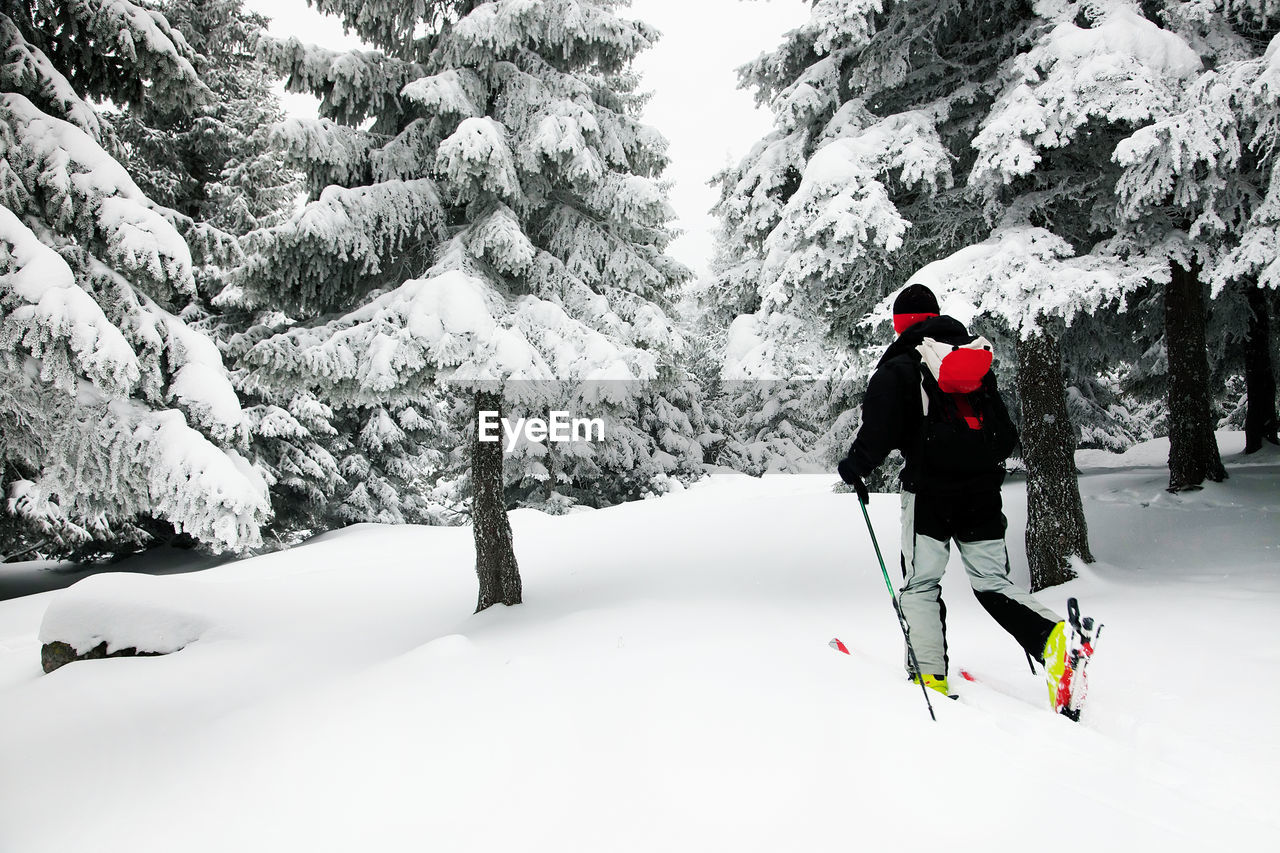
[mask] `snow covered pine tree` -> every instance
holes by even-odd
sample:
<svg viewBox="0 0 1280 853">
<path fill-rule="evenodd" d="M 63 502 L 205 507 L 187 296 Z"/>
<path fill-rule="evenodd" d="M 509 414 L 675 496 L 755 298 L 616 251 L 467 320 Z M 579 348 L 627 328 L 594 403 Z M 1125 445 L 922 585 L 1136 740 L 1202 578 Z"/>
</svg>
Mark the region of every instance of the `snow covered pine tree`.
<svg viewBox="0 0 1280 853">
<path fill-rule="evenodd" d="M 1167 261 L 1129 250 L 1117 237 L 1115 185 L 1120 171 L 1111 164 L 1111 153 L 1127 133 L 1165 111 L 1200 61 L 1180 38 L 1149 21 L 1134 4 L 1046 3 L 1038 8 L 1045 21 L 1027 52 L 1006 60 L 1000 71 L 1001 90 L 972 143 L 977 155 L 968 183 L 980 193 L 995 233 L 984 244 L 951 259 L 968 267 L 956 283 L 968 290 L 978 308 L 1000 317 L 1018 333 L 1024 440 L 1029 473 L 1027 547 L 1034 589 L 1071 578 L 1067 557 L 1091 560 L 1074 467 L 1075 436 L 1064 400 L 1064 341 L 1077 341 L 1070 362 L 1099 362 L 1097 341 L 1113 337 L 1088 331 L 1110 323 L 1127 295 L 1169 278 Z"/>
<path fill-rule="evenodd" d="M 853 375 L 865 377 L 878 349 L 868 332 L 888 313 L 886 299 L 904 284 L 910 271 L 983 240 L 992 230 L 986 209 L 955 181 L 974 162 L 973 135 L 995 101 L 1002 65 L 1024 50 L 1046 23 L 1020 2 L 882 4 L 870 1 L 857 3 L 815 3 L 809 24 L 791 33 L 781 47 L 743 70 L 744 81 L 755 85 L 777 115 L 777 127 L 737 168 L 724 175 L 720 212 L 745 248 L 737 264 L 726 265 L 726 283 L 754 289 L 760 296 L 752 324 L 762 330 L 785 328 L 775 317 L 782 314 L 821 317 L 822 332 L 853 350 Z M 971 293 L 935 275 L 926 283 L 938 294 L 945 311 L 967 321 L 980 312 Z M 1034 323 L 1041 311 L 1017 298 L 1006 304 L 1008 315 Z M 1038 444 L 1062 442 L 1062 434 L 1039 436 L 1033 430 L 1024 441 L 1032 461 L 1044 472 L 1043 460 L 1029 451 Z M 1056 566 L 1066 560 L 1060 543 L 1054 543 Z M 1052 451 L 1070 460 L 1071 444 Z M 1032 525 L 1028 541 L 1047 539 Z M 1061 369 L 1052 388 L 1062 397 Z M 1087 548 L 1073 544 L 1068 551 L 1087 555 Z M 1073 475 L 1066 484 L 1068 496 L 1075 492 Z M 986 311 L 1003 322 L 1006 314 Z M 1040 586 L 1057 581 L 1036 578 Z"/>
<path fill-rule="evenodd" d="M 656 178 L 665 164 L 663 138 L 637 120 L 640 103 L 629 61 L 657 36 L 648 26 L 617 17 L 613 0 L 524 0 L 425 2 L 409 8 L 389 0 L 317 0 L 318 9 L 340 14 L 347 27 L 380 50 L 336 53 L 291 42 L 266 43 L 263 54 L 290 77 L 291 88 L 314 91 L 323 98 L 319 121 L 292 122 L 280 132 L 319 196 L 294 220 L 274 230 L 248 272 L 250 286 L 286 293 L 289 309 L 315 320 L 267 339 L 248 353 L 262 381 L 308 387 L 334 406 L 431 405 L 445 389 L 462 389 L 472 396 L 474 412 L 547 407 L 563 395 L 566 381 L 595 383 L 579 393 L 580 404 L 634 408 L 646 385 L 668 369 L 681 342 L 660 304 L 688 272 L 664 254 L 671 212 Z M 480 590 L 476 609 L 521 601 L 521 585 L 505 513 L 502 444 L 478 441 L 474 419 L 471 425 L 473 516 Z M 638 461 L 637 448 L 658 459 L 663 448 L 627 442 L 623 440 L 582 449 L 588 463 L 605 469 L 608 453 L 621 454 L 617 465 Z M 701 448 L 689 434 L 683 452 L 696 460 Z"/>
<path fill-rule="evenodd" d="M 111 152 L 119 147 L 111 118 L 92 105 L 105 100 L 154 113 L 189 111 L 210 95 L 192 64 L 196 54 L 162 16 L 125 0 L 89 0 L 68 4 L 37 0 L 5 4 L 0 13 L 0 402 L 1 448 L 7 511 L 50 540 L 37 550 L 59 555 L 86 545 L 115 551 L 148 543 L 166 525 L 215 549 L 245 549 L 259 544 L 259 528 L 269 515 L 266 483 L 240 453 L 247 435 L 244 415 L 214 343 L 177 316 L 196 293 L 191 253 L 179 230 L 188 223 L 181 214 L 148 198 Z"/>
<path fill-rule="evenodd" d="M 1208 4 L 1163 2 L 1160 17 L 1200 56 L 1203 66 L 1175 100 L 1151 125 L 1140 129 L 1115 150 L 1115 160 L 1125 169 L 1119 188 L 1123 234 L 1136 250 L 1167 258 L 1174 270 L 1164 293 L 1164 346 L 1167 356 L 1171 491 L 1200 487 L 1204 480 L 1219 481 L 1226 477 L 1215 438 L 1211 410 L 1210 372 L 1206 350 L 1206 282 L 1215 308 L 1228 317 L 1220 336 L 1247 341 L 1243 370 L 1248 388 L 1247 445 L 1256 450 L 1267 433 L 1275 440 L 1276 393 L 1267 320 L 1269 306 L 1261 287 L 1272 297 L 1280 286 L 1277 226 L 1280 221 L 1280 187 L 1277 183 L 1276 135 L 1280 127 L 1280 5 L 1272 0 L 1223 0 Z"/>
<path fill-rule="evenodd" d="M 721 215 L 743 248 L 724 266 L 722 290 L 753 289 L 756 300 L 736 298 L 765 344 L 780 315 L 814 314 L 836 341 L 860 348 L 871 317 L 886 315 L 884 298 L 902 284 L 901 268 L 936 291 L 948 314 L 996 320 L 984 332 L 1010 334 L 1018 351 L 1024 449 L 1030 475 L 1028 541 L 1036 589 L 1071 577 L 1066 560 L 1090 555 L 1073 465 L 1076 428 L 1068 412 L 1114 422 L 1101 432 L 1127 429 L 1084 393 L 1065 394 L 1068 377 L 1082 389 L 1101 388 L 1096 371 L 1139 361 L 1133 336 L 1106 333 L 1136 325 L 1116 310 L 1173 279 L 1173 259 L 1189 259 L 1187 233 L 1198 197 L 1215 213 L 1201 218 L 1197 237 L 1208 235 L 1212 217 L 1242 224 L 1243 194 L 1218 163 L 1198 163 L 1175 145 L 1163 156 L 1141 128 L 1167 121 L 1189 133 L 1191 110 L 1214 111 L 1184 98 L 1203 71 L 1200 50 L 1212 66 L 1241 52 L 1256 59 L 1259 33 L 1272 38 L 1276 5 L 1265 0 L 1203 3 L 1071 2 L 923 2 L 888 6 L 871 0 L 854 3 L 815 3 L 810 22 L 743 72 L 778 115 L 777 129 L 722 179 Z M 1266 267 L 1275 255 L 1264 248 L 1275 216 L 1261 203 L 1248 223 L 1253 235 L 1233 257 L 1244 275 Z M 1259 129 L 1270 128 L 1265 62 L 1255 62 L 1252 109 Z M 1270 145 L 1253 135 L 1255 153 L 1269 166 Z M 1191 333 L 1177 335 L 1202 356 L 1203 344 Z M 1206 370 L 1188 373 L 1204 393 Z M 1122 343 L 1098 348 L 1104 338 Z"/>
<path fill-rule="evenodd" d="M 276 80 L 253 53 L 267 21 L 245 10 L 242 0 L 163 0 L 155 6 L 197 51 L 193 66 L 212 95 L 185 111 L 159 110 L 149 105 L 135 106 L 111 116 L 128 158 L 124 163 L 149 197 L 189 219 L 186 235 L 194 256 L 194 270 L 202 299 L 207 301 L 227 287 L 228 269 L 240 261 L 238 238 L 253 229 L 270 226 L 292 212 L 302 188 L 298 175 L 285 166 L 282 153 L 271 146 L 268 129 L 285 115 L 271 87 Z"/>
<path fill-rule="evenodd" d="M 253 307 L 233 281 L 236 267 L 245 261 L 241 241 L 248 232 L 278 224 L 294 211 L 302 188 L 299 174 L 285 165 L 283 152 L 271 144 L 270 128 L 285 116 L 272 87 L 276 78 L 253 53 L 267 21 L 246 11 L 241 0 L 166 0 L 157 7 L 198 53 L 193 64 L 212 95 L 188 111 L 159 111 L 135 106 L 111 115 L 125 152 L 125 165 L 149 198 L 183 215 L 182 228 L 192 252 L 197 295 L 184 309 L 182 318 L 217 341 L 244 409 L 250 437 L 250 455 L 269 480 L 273 514 L 264 534 L 278 544 L 323 527 L 335 492 L 343 479 L 327 445 L 337 435 L 332 412 L 303 391 L 268 400 L 255 394 L 238 362 L 244 351 L 264 334 L 279 314 L 269 306 Z"/>
</svg>

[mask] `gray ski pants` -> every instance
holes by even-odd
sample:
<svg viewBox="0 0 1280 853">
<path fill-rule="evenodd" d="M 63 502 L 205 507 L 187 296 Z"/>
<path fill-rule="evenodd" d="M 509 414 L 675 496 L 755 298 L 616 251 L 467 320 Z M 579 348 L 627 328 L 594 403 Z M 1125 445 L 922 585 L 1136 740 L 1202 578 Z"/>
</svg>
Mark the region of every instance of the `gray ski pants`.
<svg viewBox="0 0 1280 853">
<path fill-rule="evenodd" d="M 985 609 L 1036 660 L 1041 660 L 1047 638 L 1060 617 L 1012 583 L 1004 536 L 1006 525 L 998 489 L 957 498 L 901 492 L 901 561 L 904 582 L 899 592 L 899 602 L 909 627 L 911 642 L 922 673 L 946 676 L 948 663 L 945 624 L 946 609 L 941 594 L 941 580 L 950 556 L 950 540 L 955 540 L 973 592 Z"/>
</svg>

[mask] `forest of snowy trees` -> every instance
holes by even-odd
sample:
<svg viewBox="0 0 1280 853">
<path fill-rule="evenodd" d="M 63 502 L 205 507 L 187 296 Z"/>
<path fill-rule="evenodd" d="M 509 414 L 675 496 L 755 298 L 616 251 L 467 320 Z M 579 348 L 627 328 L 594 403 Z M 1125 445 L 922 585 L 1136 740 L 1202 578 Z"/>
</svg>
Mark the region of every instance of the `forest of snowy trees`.
<svg viewBox="0 0 1280 853">
<path fill-rule="evenodd" d="M 0 559 L 105 557 L 170 543 L 241 553 L 282 546 L 354 522 L 474 524 L 482 607 L 521 600 L 506 510 L 525 505 L 557 513 L 660 494 L 718 464 L 748 472 L 832 470 L 857 429 L 860 391 L 891 334 L 888 305 L 907 282 L 928 283 L 944 308 L 995 342 L 1002 387 L 1020 423 L 1028 488 L 1028 548 L 1035 586 L 1059 582 L 1090 551 L 1072 459 L 1078 446 L 1118 450 L 1159 435 L 1170 436 L 1169 488 L 1180 491 L 1226 476 L 1213 433 L 1224 425 L 1247 431 L 1247 452 L 1277 438 L 1274 315 L 1280 298 L 1280 0 L 813 0 L 810 19 L 739 73 L 774 118 L 773 130 L 718 177 L 720 240 L 710 275 L 698 279 L 666 251 L 676 232 L 664 178 L 666 139 L 641 119 L 646 90 L 632 60 L 660 36 L 616 0 L 309 0 L 367 45 L 344 52 L 273 38 L 239 0 L 2 0 L 0 33 Z M 559 445 L 521 441 L 512 452 L 474 439 L 480 410 L 518 417 L 565 409 L 605 419 L 605 441 Z M 272 89 L 278 84 L 320 98 L 316 118 L 287 117 Z"/>
<path fill-rule="evenodd" d="M 1275 311 L 1277 282 L 1275 121 L 1280 115 L 1280 4 L 1270 0 L 955 2 L 890 3 L 877 0 L 816 1 L 810 21 L 742 71 L 742 78 L 777 115 L 776 127 L 740 164 L 720 176 L 723 236 L 715 277 L 698 288 L 705 323 L 728 323 L 726 371 L 758 378 L 813 376 L 815 383 L 758 386 L 746 409 L 794 411 L 786 426 L 837 452 L 850 431 L 848 398 L 830 393 L 829 380 L 864 381 L 888 336 L 888 298 L 909 280 L 927 283 L 939 295 L 943 310 L 979 325 L 997 346 L 1006 390 L 1019 406 L 1028 485 L 1028 553 L 1034 588 L 1069 578 L 1068 557 L 1090 558 L 1072 456 L 1079 443 L 1115 449 L 1162 433 L 1171 437 L 1170 489 L 1187 489 L 1225 476 L 1212 431 L 1222 421 L 1247 429 L 1249 450 L 1275 435 L 1276 416 L 1269 315 Z"/>
</svg>

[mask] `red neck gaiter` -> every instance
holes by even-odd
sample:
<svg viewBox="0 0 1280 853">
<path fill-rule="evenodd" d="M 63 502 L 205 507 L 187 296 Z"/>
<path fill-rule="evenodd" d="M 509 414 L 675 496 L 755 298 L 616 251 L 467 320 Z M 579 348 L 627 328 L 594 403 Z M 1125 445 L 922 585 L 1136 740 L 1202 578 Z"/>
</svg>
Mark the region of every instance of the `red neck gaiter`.
<svg viewBox="0 0 1280 853">
<path fill-rule="evenodd" d="M 937 313 L 912 313 L 908 314 L 897 314 L 893 315 L 893 319 L 894 329 L 896 334 L 901 334 L 908 328 L 917 323 L 929 318 L 939 316 Z"/>
</svg>

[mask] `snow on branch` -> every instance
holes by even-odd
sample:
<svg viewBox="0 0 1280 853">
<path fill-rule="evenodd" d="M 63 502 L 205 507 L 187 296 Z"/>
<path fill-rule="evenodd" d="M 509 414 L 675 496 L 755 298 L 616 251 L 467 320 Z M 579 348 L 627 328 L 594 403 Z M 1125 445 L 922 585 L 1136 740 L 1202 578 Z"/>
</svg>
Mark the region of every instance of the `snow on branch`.
<svg viewBox="0 0 1280 853">
<path fill-rule="evenodd" d="M 246 287 L 301 307 L 322 306 L 345 297 L 350 287 L 382 273 L 394 255 L 428 236 L 439 236 L 444 220 L 443 208 L 435 182 L 426 178 L 404 181 L 393 181 L 352 188 L 331 186 L 287 223 L 254 234 L 252 240 L 257 249 L 237 277 Z"/>
<path fill-rule="evenodd" d="M 530 390 L 528 380 L 558 380 L 649 379 L 657 374 L 654 355 L 616 342 L 582 322 L 574 319 L 561 306 L 535 296 L 521 296 L 507 303 L 481 274 L 474 270 L 461 243 L 455 241 L 428 277 L 408 281 L 351 312 L 322 325 L 292 329 L 256 345 L 247 358 L 272 378 L 321 383 L 332 399 L 360 404 L 414 397 L 430 382 L 462 383 L 467 386 L 499 381 Z"/>
<path fill-rule="evenodd" d="M 421 176 L 423 154 L 436 140 L 438 118 L 431 120 L 420 118 L 409 121 L 399 133 L 391 138 L 340 123 L 328 118 L 302 119 L 292 118 L 275 125 L 271 132 L 271 142 L 285 152 L 289 161 L 306 173 L 309 183 L 314 187 L 347 186 L 412 179 Z"/>
<path fill-rule="evenodd" d="M 46 362 L 42 368 L 46 376 L 66 392 L 75 388 L 71 369 L 58 369 L 58 365 L 78 368 L 77 372 L 105 390 L 124 394 L 140 379 L 138 358 L 120 330 L 110 322 L 94 299 L 77 284 L 72 270 L 56 251 L 42 243 L 9 209 L 0 206 L 0 346 L 6 349 L 20 343 L 31 355 Z M 56 347 L 68 347 L 72 356 L 58 355 Z"/>
<path fill-rule="evenodd" d="M 405 85 L 401 91 L 403 97 L 433 113 L 457 116 L 463 118 L 483 116 L 487 95 L 485 84 L 475 72 L 469 69 L 449 69 L 438 74 L 417 79 Z"/>
<path fill-rule="evenodd" d="M 1280 220 L 1280 193 L 1277 186 L 1276 140 L 1280 122 L 1280 39 L 1276 36 L 1263 56 L 1222 63 L 1214 70 L 1203 73 L 1187 90 L 1179 109 L 1141 129 L 1117 146 L 1113 159 L 1124 168 L 1117 186 L 1121 216 L 1135 224 L 1169 206 L 1190 218 L 1189 237 L 1221 252 L 1214 252 L 1206 269 L 1216 295 L 1229 281 L 1259 276 L 1260 282 L 1274 286 L 1280 246 L 1276 233 Z M 1251 176 L 1241 166 L 1246 150 L 1251 152 L 1267 182 L 1263 187 L 1246 185 Z"/>
<path fill-rule="evenodd" d="M 528 350 L 514 355 L 509 341 L 499 341 L 498 329 L 482 283 L 460 270 L 451 269 L 438 275 L 411 280 L 332 321 L 313 327 L 297 327 L 260 343 L 249 352 L 247 359 L 273 375 L 313 382 L 328 389 L 330 398 L 357 403 L 393 399 L 398 392 L 411 394 L 435 379 L 437 374 L 474 361 L 489 362 L 502 342 L 508 344 L 504 357 L 511 362 L 512 372 L 519 372 L 523 360 L 528 375 L 520 378 L 550 378 L 545 366 L 534 362 Z"/>
<path fill-rule="evenodd" d="M 188 410 L 200 425 L 206 428 L 214 438 L 229 441 L 239 438 L 245 428 L 244 415 L 236 392 L 227 374 L 219 351 L 212 339 L 190 327 L 158 306 L 150 304 L 151 313 L 158 315 L 166 333 L 167 359 L 173 373 L 169 388 L 170 397 Z"/>
<path fill-rule="evenodd" d="M 804 146 L 805 134 L 799 133 L 784 135 L 774 132 L 755 145 L 739 166 L 726 173 L 722 183 L 725 189 L 715 211 L 750 240 L 763 241 L 781 218 L 782 206 L 777 197 L 791 173 L 799 177 L 805 166 Z"/>
<path fill-rule="evenodd" d="M 539 246 L 543 247 L 557 259 L 554 269 L 546 271 L 545 278 L 553 281 L 560 273 L 602 292 L 608 292 L 611 288 L 628 290 L 648 298 L 659 295 L 671 282 L 683 280 L 689 272 L 677 262 L 665 256 L 654 245 L 638 245 L 627 231 L 628 223 L 601 221 L 597 216 L 574 205 L 560 204 L 546 212 L 541 221 L 532 225 Z"/>
<path fill-rule="evenodd" d="M 0 13 L 0 50 L 0 90 L 18 92 L 33 100 L 57 108 L 62 118 L 78 127 L 95 139 L 101 139 L 101 127 L 96 111 L 79 96 L 64 75 L 55 68 L 44 53 L 26 40 L 9 17 Z"/>
<path fill-rule="evenodd" d="M 92 255 L 87 257 L 87 277 L 92 280 L 94 293 L 113 309 L 120 335 L 138 356 L 143 373 L 138 388 L 114 389 L 115 394 L 134 392 L 154 403 L 175 403 L 183 407 L 196 424 L 217 440 L 233 443 L 244 437 L 246 425 L 238 396 L 226 371 L 220 351 L 214 341 L 133 288 L 128 281 Z M 161 389 L 161 383 L 167 383 L 167 389 Z"/>
<path fill-rule="evenodd" d="M 438 222 L 441 216 L 440 202 L 435 183 L 427 178 L 413 181 L 395 182 L 350 188 L 335 186 L 328 187 L 317 201 L 310 204 L 297 216 L 294 223 L 298 232 L 327 242 L 344 258 L 357 259 L 370 254 L 375 244 L 372 234 L 381 234 L 385 250 L 391 249 L 403 242 L 405 238 L 432 229 L 430 222 Z"/>
<path fill-rule="evenodd" d="M 1224 257 L 1210 272 L 1215 297 L 1229 281 L 1256 277 L 1257 285 L 1280 290 L 1280 227 L 1279 220 L 1272 218 L 1268 224 L 1260 224 L 1250 229 L 1241 240 L 1240 244 Z M 1268 204 L 1273 212 L 1277 209 L 1274 190 L 1268 197 Z"/>
<path fill-rule="evenodd" d="M 1166 257 L 1120 259 L 1113 255 L 1076 255 L 1070 243 L 1044 229 L 1030 226 L 1014 226 L 997 230 L 992 237 L 925 266 L 909 278 L 908 283 L 921 283 L 933 290 L 944 310 L 966 323 L 980 314 L 995 317 L 1025 339 L 1039 332 L 1047 318 L 1061 319 L 1069 325 L 1079 313 L 1092 313 L 1100 307 L 1116 304 L 1120 297 L 1146 283 L 1167 281 L 1169 265 Z M 868 316 L 876 318 L 889 316 L 894 293 Z"/>
<path fill-rule="evenodd" d="M 1136 221 L 1166 205 L 1196 214 L 1188 233 L 1193 239 L 1223 233 L 1229 227 L 1219 206 L 1234 180 L 1242 151 L 1240 132 L 1241 117 L 1237 113 L 1237 92 L 1247 91 L 1247 67 L 1257 63 L 1239 63 L 1229 67 L 1226 74 L 1211 72 L 1204 74 L 1186 92 L 1183 108 L 1138 130 L 1117 146 L 1112 159 L 1124 168 L 1117 184 L 1120 214 L 1125 220 Z"/>
<path fill-rule="evenodd" d="M 523 196 L 514 160 L 502 125 L 488 117 L 464 119 L 453 134 L 441 143 L 437 154 L 436 169 L 461 200 L 471 201 L 486 193 L 490 193 L 509 203 L 517 203 Z"/>
<path fill-rule="evenodd" d="M 259 528 L 271 516 L 267 485 L 260 472 L 233 450 L 219 447 L 187 423 L 182 411 L 154 410 L 135 398 L 107 399 L 83 381 L 72 395 L 58 395 L 59 415 L 42 439 L 46 446 L 60 449 L 42 459 L 37 480 L 18 483 L 8 496 L 13 510 L 68 544 L 117 534 L 117 528 L 142 515 L 163 519 L 217 551 L 242 551 L 261 545 Z"/>
<path fill-rule="evenodd" d="M 313 94 L 321 99 L 320 113 L 346 125 L 358 125 L 368 117 L 398 110 L 399 93 L 408 83 L 426 75 L 427 71 L 423 66 L 390 57 L 378 51 L 334 50 L 303 44 L 293 37 L 282 41 L 264 37 L 258 43 L 258 57 L 269 66 L 286 77 L 287 91 Z"/>
<path fill-rule="evenodd" d="M 111 57 L 136 71 L 140 81 L 135 91 L 104 93 L 116 98 L 127 97 L 171 104 L 191 104 L 193 100 L 209 97 L 210 93 L 192 64 L 197 55 L 179 31 L 171 26 L 162 13 L 125 0 L 82 0 L 73 12 L 92 33 L 84 36 L 85 45 L 91 44 L 98 57 Z"/>
<path fill-rule="evenodd" d="M 378 140 L 366 131 L 341 124 L 329 118 L 310 119 L 290 118 L 271 127 L 270 142 L 285 152 L 291 164 L 301 167 L 310 175 L 328 184 L 348 184 L 358 182 L 367 175 L 369 153 L 377 146 Z"/>
<path fill-rule="evenodd" d="M 838 376 L 843 361 L 833 348 L 814 336 L 812 321 L 781 310 L 738 315 L 729 327 L 719 378 L 730 381 L 745 380 L 767 381 L 776 380 L 808 380 Z"/>
<path fill-rule="evenodd" d="M 828 57 L 806 68 L 796 81 L 776 96 L 771 103 L 771 108 L 775 114 L 775 123 L 782 132 L 791 132 L 804 129 L 814 124 L 821 116 L 834 114 L 839 107 L 840 88 L 839 84 L 840 64 L 834 57 Z"/>
<path fill-rule="evenodd" d="M 876 249 L 889 253 L 899 248 L 908 225 L 891 200 L 885 182 L 892 178 L 908 188 L 918 186 L 930 193 L 951 182 L 950 158 L 927 113 L 913 111 L 894 115 L 819 148 L 807 162 L 800 185 L 783 210 L 781 220 L 765 243 L 768 254 L 763 272 L 761 294 L 767 304 L 785 305 L 793 291 L 815 276 L 827 280 L 844 276 L 855 261 Z"/>
<path fill-rule="evenodd" d="M 669 142 L 657 128 L 645 124 L 634 117 L 610 111 L 601 111 L 597 113 L 601 128 L 600 154 L 611 167 L 643 176 L 656 177 L 669 165 L 667 154 Z"/>
<path fill-rule="evenodd" d="M 659 228 L 675 215 L 660 184 L 653 179 L 635 175 L 627 175 L 607 170 L 587 193 L 586 200 L 591 209 L 598 212 L 609 221 L 624 224 L 638 228 Z"/>
<path fill-rule="evenodd" d="M 1256 78 L 1248 90 L 1246 114 L 1257 122 L 1250 145 L 1260 160 L 1269 170 L 1265 194 L 1251 214 L 1239 244 L 1222 259 L 1212 273 L 1215 290 L 1220 289 L 1227 281 L 1255 276 L 1260 287 L 1280 288 L 1280 150 L 1276 149 L 1280 136 L 1280 34 L 1272 39 L 1259 64 Z"/>
<path fill-rule="evenodd" d="M 193 293 L 195 288 L 190 250 L 182 236 L 145 196 L 126 171 L 94 139 L 73 124 L 44 114 L 23 96 L 11 93 L 0 95 L 0 116 L 13 127 L 18 149 L 5 154 L 31 189 L 38 187 L 47 196 L 46 207 L 58 215 L 57 227 L 71 231 L 94 233 L 104 242 L 107 256 L 121 268 L 179 293 Z"/>
<path fill-rule="evenodd" d="M 132 407 L 132 415 L 138 420 L 132 434 L 138 445 L 135 473 L 145 478 L 152 511 L 173 523 L 177 530 L 188 533 L 217 550 L 245 550 L 261 545 L 259 528 L 272 515 L 267 485 L 259 471 L 233 450 L 218 447 L 188 424 L 180 411 L 153 411 Z M 117 401 L 111 405 L 117 409 L 127 405 L 128 401 Z"/>
<path fill-rule="evenodd" d="M 577 104 L 561 101 L 550 105 L 545 109 L 523 145 L 522 164 L 532 171 L 538 171 L 550 164 L 576 185 L 593 185 L 602 178 L 606 170 L 605 164 L 587 139 L 598 139 L 600 127 L 591 111 Z"/>
<path fill-rule="evenodd" d="M 532 296 L 524 296 L 516 300 L 509 320 L 511 328 L 527 341 L 545 364 L 552 378 L 582 382 L 615 382 L 627 383 L 656 378 L 656 357 L 653 352 L 635 349 L 613 340 L 572 317 L 558 304 Z M 612 401 L 617 402 L 635 394 L 634 386 Z M 488 378 L 481 374 L 476 378 Z"/>
<path fill-rule="evenodd" d="M 876 31 L 876 16 L 884 11 L 884 0 L 814 0 L 808 21 L 785 35 L 782 45 L 776 50 L 762 55 L 737 70 L 744 85 L 749 81 L 758 87 L 758 103 L 790 98 L 803 98 L 806 93 L 796 92 L 785 94 L 794 81 L 794 69 L 799 65 L 808 65 L 812 55 L 826 56 L 845 55 L 854 53 L 869 44 Z"/>
<path fill-rule="evenodd" d="M 543 55 L 558 55 L 570 65 L 587 65 L 595 63 L 618 71 L 632 56 L 656 42 L 658 33 L 649 25 L 619 17 L 609 5 L 570 0 L 499 0 L 481 4 L 457 23 L 449 39 L 446 54 L 447 64 L 480 66 L 508 57 L 532 45 Z"/>
<path fill-rule="evenodd" d="M 654 177 L 666 167 L 668 142 L 656 129 L 645 124 L 628 110 L 629 96 L 623 96 L 614 88 L 602 86 L 602 79 L 564 72 L 537 56 L 524 56 L 521 67 L 512 62 L 496 62 L 489 83 L 503 93 L 495 105 L 493 116 L 507 128 L 520 165 L 530 171 L 540 171 L 547 163 L 565 168 L 581 151 L 591 150 L 594 158 L 619 171 Z M 610 78 L 611 85 L 617 86 L 616 78 Z"/>
<path fill-rule="evenodd" d="M 434 121 L 419 118 L 409 122 L 403 130 L 380 147 L 370 151 L 369 158 L 373 181 L 380 182 L 399 180 L 412 180 L 422 174 L 424 154 L 439 138 Z"/>
<path fill-rule="evenodd" d="M 515 213 L 505 205 L 498 202 L 490 213 L 480 218 L 468 228 L 464 238 L 468 249 L 474 257 L 482 258 L 501 273 L 509 275 L 523 275 L 531 265 L 536 255 L 536 249 L 525 234 Z"/>
<path fill-rule="evenodd" d="M 1012 60 L 1008 70 L 1010 81 L 972 143 L 979 153 L 970 178 L 971 184 L 1003 184 L 1032 171 L 1040 160 L 1039 149 L 1065 147 L 1088 121 L 1097 118 L 1110 123 L 1135 125 L 1173 111 L 1186 81 L 1201 70 L 1200 57 L 1180 36 L 1156 26 L 1127 5 L 1119 5 L 1088 30 L 1069 22 L 1057 24 L 1029 51 Z"/>
<path fill-rule="evenodd" d="M 1272 164 L 1265 194 L 1250 216 L 1238 243 L 1222 256 L 1209 271 L 1215 297 L 1229 281 L 1255 278 L 1259 286 L 1280 289 L 1280 168 Z"/>
<path fill-rule="evenodd" d="M 784 312 L 775 312 L 768 317 L 756 314 L 742 314 L 735 318 L 728 330 L 723 358 L 722 378 L 729 380 L 772 380 L 782 378 L 774 360 L 776 349 L 773 341 L 779 335 L 767 333 L 766 324 L 792 326 L 792 332 L 803 332 L 803 326 Z"/>
<path fill-rule="evenodd" d="M 814 50 L 820 54 L 830 53 L 839 48 L 857 48 L 867 45 L 875 31 L 875 15 L 884 12 L 884 0 L 815 0 L 810 21 L 801 31 L 814 33 Z"/>
</svg>

